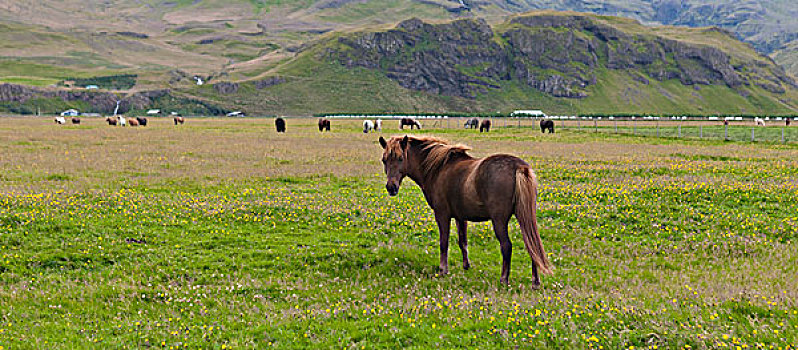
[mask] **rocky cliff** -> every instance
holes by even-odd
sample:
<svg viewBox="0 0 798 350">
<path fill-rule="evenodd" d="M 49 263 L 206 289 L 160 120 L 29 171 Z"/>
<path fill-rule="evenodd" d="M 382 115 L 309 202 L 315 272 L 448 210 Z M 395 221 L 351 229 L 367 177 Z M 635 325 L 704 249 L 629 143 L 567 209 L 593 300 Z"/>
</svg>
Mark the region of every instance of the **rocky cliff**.
<svg viewBox="0 0 798 350">
<path fill-rule="evenodd" d="M 796 83 L 768 58 L 746 59 L 731 55 L 720 48 L 648 34 L 629 32 L 598 20 L 595 16 L 577 14 L 561 15 L 543 15 L 537 14 L 516 17 L 494 29 L 484 21 L 467 19 L 441 24 L 429 24 L 416 19 L 406 20 L 388 31 L 349 34 L 338 37 L 338 43 L 325 51 L 328 59 L 336 60 L 346 67 L 362 67 L 379 70 L 405 88 L 438 94 L 471 98 L 490 89 L 501 89 L 503 82 L 514 81 L 556 97 L 581 98 L 588 96 L 588 87 L 599 83 L 601 70 L 625 71 L 644 83 L 653 78 L 659 81 L 675 79 L 684 85 L 724 85 L 734 89 L 747 86 L 757 86 L 773 93 L 784 93 L 786 89 L 795 87 Z M 722 33 L 728 41 L 737 41 L 730 35 Z"/>
<path fill-rule="evenodd" d="M 34 99 L 58 99 L 65 102 L 81 101 L 89 104 L 92 112 L 107 113 L 112 113 L 116 106 L 116 101 L 122 99 L 120 106 L 120 112 L 125 112 L 131 109 L 141 109 L 149 107 L 153 100 L 170 94 L 168 90 L 158 90 L 136 93 L 124 98 L 113 93 L 107 92 L 91 92 L 83 90 L 54 90 L 42 89 L 19 85 L 11 84 L 0 84 L 0 102 L 25 104 L 27 102 Z"/>
<path fill-rule="evenodd" d="M 228 111 L 210 103 L 196 99 L 174 96 L 170 90 L 157 90 L 145 91 L 123 96 L 109 92 L 77 90 L 66 90 L 44 89 L 12 84 L 0 84 L 0 111 L 7 111 L 20 114 L 43 113 L 56 113 L 68 108 L 81 106 L 81 112 L 89 112 L 109 114 L 113 113 L 116 106 L 116 101 L 121 99 L 119 113 L 126 113 L 132 110 L 142 110 L 152 108 L 158 108 L 185 113 L 212 115 L 224 114 Z"/>
</svg>

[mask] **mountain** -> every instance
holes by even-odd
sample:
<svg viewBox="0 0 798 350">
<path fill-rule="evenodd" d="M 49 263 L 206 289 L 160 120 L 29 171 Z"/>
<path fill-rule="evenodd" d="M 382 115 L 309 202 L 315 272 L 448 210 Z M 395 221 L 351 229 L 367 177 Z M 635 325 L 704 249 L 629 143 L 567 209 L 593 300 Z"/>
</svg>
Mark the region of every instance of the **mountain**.
<svg viewBox="0 0 798 350">
<path fill-rule="evenodd" d="M 591 2 L 580 0 L 557 1 L 443 0 L 181 0 L 27 1 L 9 0 L 0 5 L 0 82 L 42 87 L 98 85 L 130 95 L 140 92 L 169 90 L 169 97 L 152 100 L 175 106 L 198 100 L 202 111 L 244 109 L 251 113 L 301 113 L 358 110 L 426 110 L 492 111 L 533 104 L 567 112 L 571 110 L 784 113 L 795 110 L 795 89 L 791 79 L 774 61 L 735 39 L 744 27 L 754 34 L 769 28 L 773 34 L 783 27 L 755 24 L 774 13 L 790 14 L 790 7 L 776 0 L 760 1 L 761 8 L 743 19 L 740 8 L 719 5 L 725 0 L 668 2 L 642 0 Z M 543 11 L 520 15 L 512 13 L 538 7 L 570 8 L 601 13 L 617 13 L 641 19 L 644 24 L 663 22 L 698 25 L 700 18 L 711 18 L 729 29 L 650 26 L 617 17 Z M 6 109 L 27 111 L 61 106 L 47 96 L 34 108 L 28 101 L 7 101 Z M 795 70 L 795 45 L 788 43 L 772 56 Z M 404 43 L 402 49 L 388 54 L 368 48 L 384 44 L 377 37 Z M 477 39 L 446 35 L 446 31 L 460 31 Z M 197 87 L 194 76 L 209 84 Z M 789 28 L 792 18 L 784 18 L 784 28 Z M 756 45 L 766 49 L 779 45 Z"/>
<path fill-rule="evenodd" d="M 412 17 L 428 20 L 447 20 L 465 17 L 485 18 L 490 23 L 501 23 L 506 15 L 534 10 L 576 11 L 631 18 L 647 25 L 663 24 L 695 27 L 714 26 L 727 30 L 754 46 L 761 53 L 770 55 L 777 51 L 794 53 L 798 33 L 798 8 L 793 0 L 464 0 L 257 0 L 72 0 L 50 1 L 7 0 L 0 4 L 0 23 L 20 25 L 40 33 L 65 35 L 72 41 L 66 50 L 57 50 L 59 45 L 52 45 L 49 49 L 39 46 L 37 56 L 48 54 L 50 63 L 62 64 L 87 58 L 114 62 L 129 55 L 130 60 L 119 62 L 120 66 L 140 69 L 174 67 L 193 72 L 219 72 L 274 52 L 266 60 L 271 61 L 285 58 L 285 51 L 291 51 L 326 32 L 354 30 L 365 26 L 390 25 Z M 10 56 L 8 48 L 0 46 L 0 56 Z M 8 39 L 3 29 L 0 39 Z M 34 52 L 25 52 L 25 56 L 33 56 Z M 786 55 L 774 55 L 778 60 Z M 110 52 L 121 54 L 114 58 Z M 185 59 L 174 60 L 177 55 Z"/>
<path fill-rule="evenodd" d="M 230 85 L 196 88 L 191 91 L 205 100 L 229 101 L 228 107 L 275 111 L 279 113 L 421 111 L 506 111 L 527 106 L 540 106 L 557 113 L 596 112 L 724 113 L 795 113 L 798 106 L 798 91 L 795 81 L 768 57 L 762 56 L 727 32 L 715 28 L 693 29 L 670 27 L 646 27 L 633 20 L 568 12 L 543 11 L 515 16 L 494 26 L 481 19 L 464 19 L 447 22 L 427 23 L 419 19 L 406 20 L 393 28 L 353 32 L 330 33 L 303 50 L 293 59 L 273 68 L 267 84 L 258 78 Z"/>
</svg>

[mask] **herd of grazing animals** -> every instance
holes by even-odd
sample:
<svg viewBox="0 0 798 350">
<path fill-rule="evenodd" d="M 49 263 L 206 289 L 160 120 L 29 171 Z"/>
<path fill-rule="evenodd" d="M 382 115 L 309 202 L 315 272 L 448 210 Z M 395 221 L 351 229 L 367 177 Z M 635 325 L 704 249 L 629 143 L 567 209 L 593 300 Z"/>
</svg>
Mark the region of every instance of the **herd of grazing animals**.
<svg viewBox="0 0 798 350">
<path fill-rule="evenodd" d="M 105 122 L 111 126 L 148 126 L 148 119 L 144 117 L 126 118 L 120 115 L 106 117 Z M 464 127 L 475 129 L 478 125 L 481 132 L 489 132 L 491 127 L 491 121 L 486 119 L 481 122 L 476 117 L 465 121 Z M 367 133 L 371 131 L 382 131 L 382 119 L 377 119 L 374 121 L 364 120 L 363 125 L 363 132 Z M 410 126 L 411 129 L 421 129 L 421 123 L 412 118 L 402 118 L 400 121 L 400 129 L 404 129 L 405 126 Z M 331 131 L 331 120 L 327 118 L 319 118 L 318 123 L 319 132 Z M 286 132 L 286 122 L 284 118 L 279 117 L 275 119 L 276 129 L 278 133 L 282 133 Z M 543 132 L 547 130 L 551 133 L 554 132 L 553 127 L 554 123 L 550 120 L 541 120 L 540 125 Z M 173 116 L 174 125 L 182 125 L 185 121 L 184 117 L 180 116 Z M 56 124 L 62 125 L 67 123 L 66 118 L 58 116 L 54 118 Z M 78 117 L 71 117 L 71 123 L 77 125 L 81 125 L 81 119 Z M 789 119 L 786 124 L 789 125 Z"/>
<path fill-rule="evenodd" d="M 145 117 L 134 117 L 126 118 L 120 115 L 115 116 L 108 116 L 103 120 L 110 126 L 126 126 L 128 125 L 133 127 L 138 126 L 148 126 L 148 119 Z M 56 124 L 63 125 L 67 123 L 66 118 L 61 116 L 57 116 L 54 120 Z M 184 123 L 184 118 L 181 116 L 177 116 L 173 119 L 175 125 L 182 124 Z M 80 125 L 82 120 L 78 117 L 71 117 L 71 123 L 75 125 Z"/>
</svg>

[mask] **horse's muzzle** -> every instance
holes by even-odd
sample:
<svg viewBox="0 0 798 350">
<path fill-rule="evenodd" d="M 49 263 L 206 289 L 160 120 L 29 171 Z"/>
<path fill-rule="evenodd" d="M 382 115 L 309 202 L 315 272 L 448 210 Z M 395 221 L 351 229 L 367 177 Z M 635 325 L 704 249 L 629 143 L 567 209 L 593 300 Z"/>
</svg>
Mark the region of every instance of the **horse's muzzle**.
<svg viewBox="0 0 798 350">
<path fill-rule="evenodd" d="M 397 195 L 399 191 L 399 187 L 397 185 L 390 183 L 388 184 L 386 184 L 386 189 L 389 195 L 391 196 L 395 196 Z"/>
</svg>

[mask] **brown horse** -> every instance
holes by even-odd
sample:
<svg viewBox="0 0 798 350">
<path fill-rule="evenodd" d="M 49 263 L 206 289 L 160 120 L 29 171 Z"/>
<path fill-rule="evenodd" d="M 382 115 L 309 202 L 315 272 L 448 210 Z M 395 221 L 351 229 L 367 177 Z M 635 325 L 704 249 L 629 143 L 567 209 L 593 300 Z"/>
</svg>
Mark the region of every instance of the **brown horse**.
<svg viewBox="0 0 798 350">
<path fill-rule="evenodd" d="M 108 117 L 105 120 L 108 124 L 112 126 L 116 126 L 117 124 L 117 120 L 116 118 Z"/>
<path fill-rule="evenodd" d="M 71 120 L 72 124 L 76 124 L 77 125 L 81 124 L 81 119 L 78 117 L 72 117 Z"/>
<path fill-rule="evenodd" d="M 129 126 L 134 127 L 139 126 L 139 123 L 137 119 L 132 117 L 129 117 L 127 121 L 129 125 Z"/>
<path fill-rule="evenodd" d="M 181 116 L 177 116 L 173 118 L 174 124 L 174 125 L 183 124 L 184 122 L 184 118 Z"/>
<path fill-rule="evenodd" d="M 507 284 L 509 279 L 512 246 L 508 234 L 508 223 L 512 215 L 516 216 L 520 226 L 525 247 L 533 261 L 534 288 L 540 285 L 539 273 L 550 273 L 550 265 L 539 235 L 536 219 L 537 189 L 536 177 L 529 165 L 521 159 L 511 155 L 501 154 L 479 159 L 471 157 L 467 152 L 470 148 L 431 137 L 405 137 L 393 137 L 387 141 L 381 136 L 379 140 L 384 150 L 382 160 L 387 178 L 386 188 L 390 196 L 397 196 L 402 180 L 407 176 L 420 186 L 428 203 L 433 209 L 440 235 L 440 269 L 442 274 L 448 274 L 448 248 L 451 219 L 455 219 L 458 233 L 458 242 L 462 253 L 464 270 L 470 267 L 467 248 L 467 221 L 481 222 L 491 220 L 495 234 L 500 243 L 503 264 L 500 282 Z"/>
<path fill-rule="evenodd" d="M 325 118 L 320 118 L 318 121 L 318 127 L 320 132 L 326 131 L 330 131 L 331 123 L 331 122 L 329 119 Z"/>
<path fill-rule="evenodd" d="M 484 120 L 480 125 L 480 132 L 489 132 L 492 124 L 490 120 Z"/>
<path fill-rule="evenodd" d="M 541 133 L 545 133 L 548 129 L 549 133 L 554 133 L 554 121 L 552 120 L 544 119 L 546 120 L 541 120 L 540 123 Z"/>
<path fill-rule="evenodd" d="M 400 123 L 400 129 L 403 129 L 405 125 L 406 126 L 410 126 L 411 130 L 415 128 L 421 129 L 421 124 L 416 120 L 412 118 L 401 118 Z"/>
</svg>

